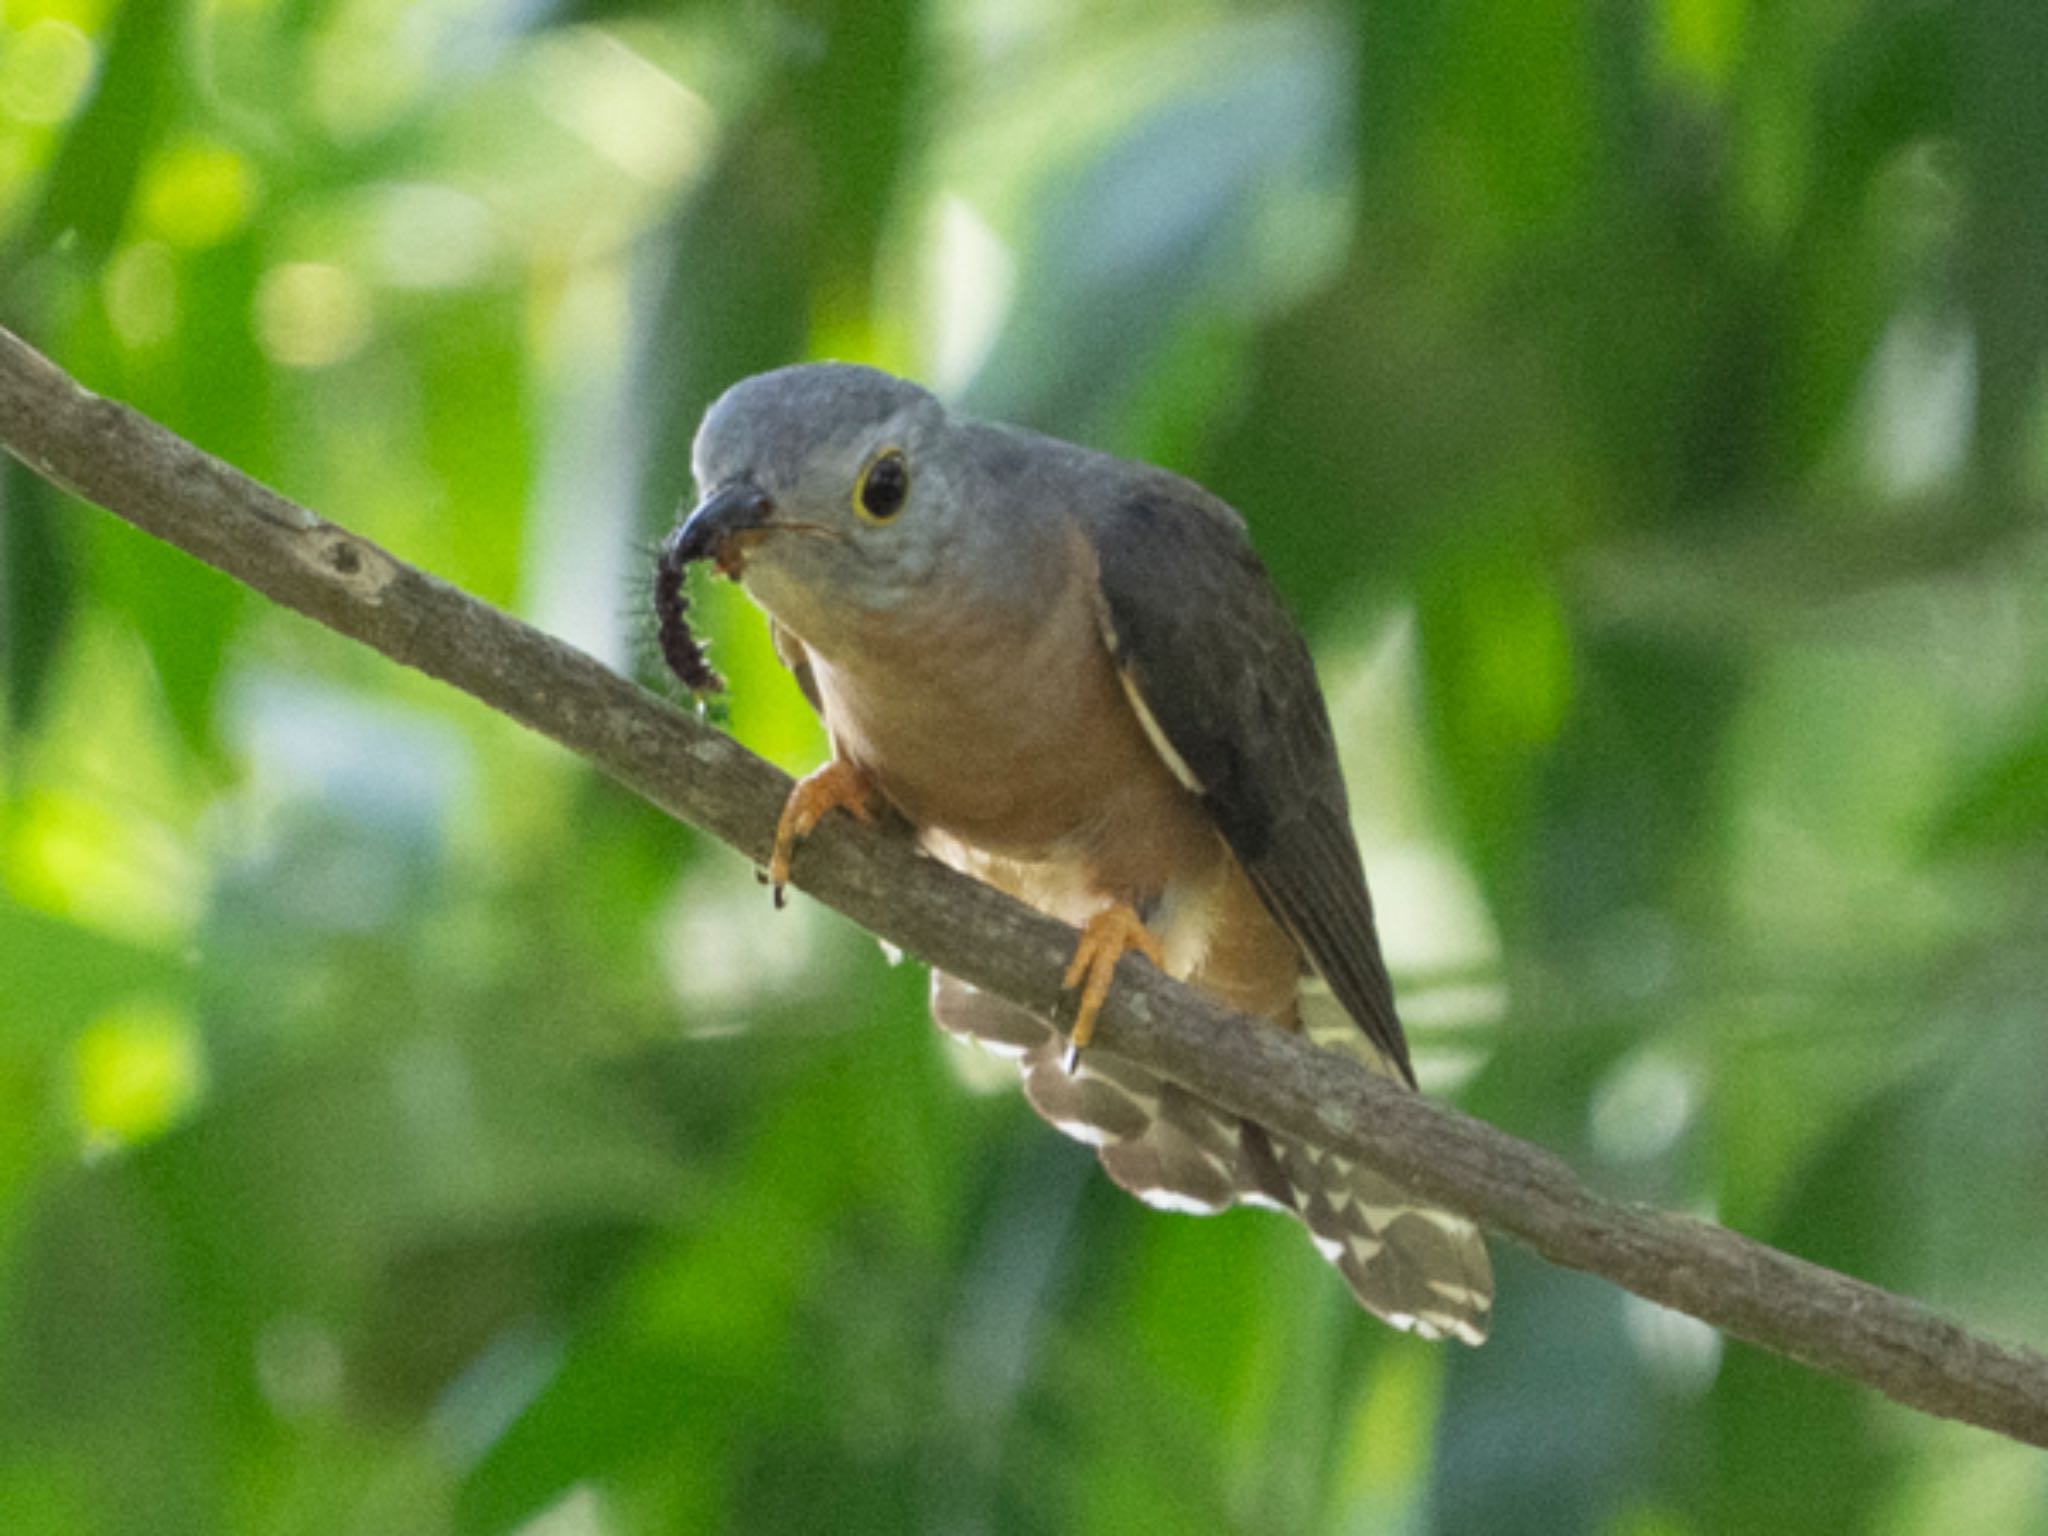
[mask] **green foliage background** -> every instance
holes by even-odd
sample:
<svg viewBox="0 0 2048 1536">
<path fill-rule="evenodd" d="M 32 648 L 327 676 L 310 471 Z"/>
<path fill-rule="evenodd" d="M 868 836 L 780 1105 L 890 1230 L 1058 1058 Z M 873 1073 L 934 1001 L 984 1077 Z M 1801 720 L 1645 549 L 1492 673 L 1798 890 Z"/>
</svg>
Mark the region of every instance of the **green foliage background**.
<svg viewBox="0 0 2048 1536">
<path fill-rule="evenodd" d="M 1387 0 L 1375 5 L 912 0 L 507 5 L 478 0 L 14 0 L 0 16 L 0 315 L 86 379 L 415 562 L 647 675 L 647 547 L 684 498 L 695 417 L 735 377 L 811 354 L 865 359 L 927 377 L 973 408 L 1179 467 L 1241 506 L 1323 658 L 1405 1006 L 1433 1084 L 1624 1194 L 1702 1212 L 2021 1340 L 2048 1341 L 2048 374 L 2048 9 L 2037 1 Z M 1291 1226 L 1249 1213 L 1203 1223 L 1138 1208 L 922 1019 L 922 976 L 805 902 L 775 918 L 746 868 L 500 720 L 290 617 L 10 467 L 0 489 L 0 1507 L 9 1533 L 987 1531 L 2048 1533 L 2048 1475 L 2038 1454 L 1912 1415 L 1502 1248 L 1498 1335 L 1482 1352 L 1422 1346 L 1361 1318 Z M 797 769 L 823 746 L 743 602 L 700 591 L 742 739 Z"/>
</svg>

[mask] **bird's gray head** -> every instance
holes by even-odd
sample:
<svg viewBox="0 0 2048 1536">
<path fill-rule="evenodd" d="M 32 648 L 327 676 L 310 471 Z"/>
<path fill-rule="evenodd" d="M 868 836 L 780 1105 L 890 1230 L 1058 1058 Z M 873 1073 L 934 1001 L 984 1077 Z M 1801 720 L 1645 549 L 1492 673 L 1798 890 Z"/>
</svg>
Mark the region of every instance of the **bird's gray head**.
<svg viewBox="0 0 2048 1536">
<path fill-rule="evenodd" d="M 792 366 L 746 379 L 729 390 L 708 410 L 694 442 L 693 461 L 702 500 L 676 536 L 678 559 L 712 559 L 768 608 L 803 632 L 805 615 L 828 603 L 835 610 L 886 610 L 902 602 L 930 578 L 963 514 L 949 453 L 953 446 L 944 407 L 923 388 L 872 369 L 842 363 Z"/>
</svg>

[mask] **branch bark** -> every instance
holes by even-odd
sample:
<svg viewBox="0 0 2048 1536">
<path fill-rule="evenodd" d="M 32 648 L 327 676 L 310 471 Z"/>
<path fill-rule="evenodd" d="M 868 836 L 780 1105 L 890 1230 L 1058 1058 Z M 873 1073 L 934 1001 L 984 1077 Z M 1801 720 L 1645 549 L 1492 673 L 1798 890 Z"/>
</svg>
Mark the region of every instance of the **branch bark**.
<svg viewBox="0 0 2048 1536">
<path fill-rule="evenodd" d="M 1596 1196 L 1555 1156 L 1268 1028 L 1255 1027 L 1146 966 L 1125 969 L 1099 1022 L 1099 1042 L 1254 1120 L 1356 1156 L 1558 1264 L 1589 1272 L 1754 1344 L 1862 1383 L 1913 1407 L 2048 1448 L 2048 1356 L 1991 1342 L 1901 1296 L 1799 1259 L 1710 1223 Z M 0 329 L 0 444 L 35 472 L 344 635 L 457 687 L 567 748 L 659 807 L 764 863 L 789 779 L 736 743 L 579 652 L 462 593 L 276 494 L 128 408 L 92 394 L 17 337 Z M 876 935 L 951 973 L 1049 1016 L 1072 931 L 918 854 L 905 838 L 833 817 L 805 844 L 795 883 Z"/>
</svg>

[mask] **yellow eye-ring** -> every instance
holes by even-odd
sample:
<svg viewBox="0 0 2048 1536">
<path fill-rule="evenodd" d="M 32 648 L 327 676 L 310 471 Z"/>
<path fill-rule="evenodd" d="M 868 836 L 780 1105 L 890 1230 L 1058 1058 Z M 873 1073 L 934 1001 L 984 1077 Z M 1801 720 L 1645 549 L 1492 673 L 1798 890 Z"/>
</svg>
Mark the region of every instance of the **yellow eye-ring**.
<svg viewBox="0 0 2048 1536">
<path fill-rule="evenodd" d="M 867 522 L 875 524 L 885 523 L 894 517 L 906 503 L 910 486 L 910 477 L 906 459 L 901 449 L 890 447 L 878 453 L 863 471 L 856 486 L 853 503 L 857 515 Z"/>
</svg>

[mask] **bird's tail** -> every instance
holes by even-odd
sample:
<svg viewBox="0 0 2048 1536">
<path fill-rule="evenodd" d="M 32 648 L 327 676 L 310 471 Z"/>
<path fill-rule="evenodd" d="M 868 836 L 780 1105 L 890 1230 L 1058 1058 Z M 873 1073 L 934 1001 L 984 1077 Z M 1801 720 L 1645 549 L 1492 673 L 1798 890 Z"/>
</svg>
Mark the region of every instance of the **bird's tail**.
<svg viewBox="0 0 2048 1536">
<path fill-rule="evenodd" d="M 1097 1046 L 1069 1073 L 1063 1037 L 1024 1008 L 934 971 L 931 998 L 933 1018 L 944 1029 L 1018 1061 L 1027 1098 L 1036 1112 L 1064 1134 L 1092 1146 L 1112 1179 L 1145 1202 L 1166 1209 L 1209 1215 L 1243 1202 L 1289 1211 L 1306 1225 L 1318 1249 L 1343 1274 L 1360 1303 L 1390 1324 L 1429 1339 L 1452 1337 L 1477 1345 L 1487 1336 L 1493 1281 L 1483 1238 L 1469 1220 L 1418 1202 L 1390 1181 L 1354 1160 L 1256 1126 Z M 1306 1024 L 1310 1041 L 1398 1079 L 1356 1027 L 1340 1018 Z"/>
</svg>

